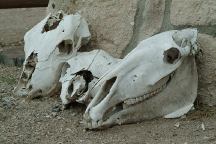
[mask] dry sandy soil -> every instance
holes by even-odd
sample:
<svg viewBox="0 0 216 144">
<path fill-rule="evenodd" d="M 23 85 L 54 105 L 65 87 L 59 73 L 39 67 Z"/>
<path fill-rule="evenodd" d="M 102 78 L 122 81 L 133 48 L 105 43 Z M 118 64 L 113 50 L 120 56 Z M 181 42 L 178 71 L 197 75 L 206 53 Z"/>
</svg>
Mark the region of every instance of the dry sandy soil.
<svg viewBox="0 0 216 144">
<path fill-rule="evenodd" d="M 127 125 L 117 126 L 101 131 L 86 131 L 81 123 L 82 119 L 82 115 L 85 107 L 78 105 L 74 105 L 68 110 L 56 112 L 59 109 L 55 107 L 61 103 L 58 97 L 46 97 L 38 99 L 30 100 L 21 97 L 17 97 L 12 94 L 12 91 L 17 82 L 21 69 L 17 67 L 11 67 L 0 65 L 0 144 L 103 144 L 128 144 L 156 144 L 160 143 L 169 144 L 186 144 L 197 143 L 204 144 L 208 143 L 211 144 L 216 143 L 216 107 L 204 108 L 199 106 L 198 109 L 185 117 L 178 119 L 169 120 L 165 119 L 158 119 L 135 124 Z M 26 31 L 43 17 L 44 9 L 23 9 L 19 10 L 8 10 L 0 11 L 0 29 L 1 37 L 0 42 L 11 47 L 22 47 L 22 43 L 20 43 L 24 33 Z M 35 15 L 36 12 L 41 14 L 39 15 Z M 15 53 L 12 49 L 13 55 Z"/>
<path fill-rule="evenodd" d="M 0 144 L 68 144 L 99 144 L 103 143 L 112 144 L 126 144 L 124 143 L 133 144 L 138 144 L 136 143 L 147 144 L 161 143 L 168 144 L 185 144 L 198 143 L 202 144 L 207 143 L 211 144 L 216 143 L 216 107 L 206 108 L 200 107 L 195 111 L 180 119 L 175 119 L 171 120 L 165 119 L 158 119 L 135 124 L 117 126 L 101 131 L 86 131 L 81 123 L 82 119 L 82 115 L 85 107 L 78 105 L 71 106 L 69 110 L 55 112 L 59 110 L 55 107 L 61 103 L 58 97 L 47 97 L 31 100 L 21 97 L 17 97 L 12 94 L 13 87 L 15 86 L 22 68 L 15 67 L 11 67 L 0 65 Z"/>
</svg>

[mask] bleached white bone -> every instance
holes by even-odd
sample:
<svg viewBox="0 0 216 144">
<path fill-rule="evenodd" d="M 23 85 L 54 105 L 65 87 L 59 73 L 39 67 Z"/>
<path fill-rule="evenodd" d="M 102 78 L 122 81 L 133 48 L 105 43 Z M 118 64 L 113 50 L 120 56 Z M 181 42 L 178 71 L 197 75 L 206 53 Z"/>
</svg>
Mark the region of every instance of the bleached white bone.
<svg viewBox="0 0 216 144">
<path fill-rule="evenodd" d="M 87 22 L 85 20 L 79 13 L 68 15 L 64 14 L 61 10 L 57 14 L 50 14 L 44 19 L 25 34 L 24 40 L 25 42 L 24 50 L 25 54 L 25 60 L 23 66 L 23 70 L 18 84 L 14 91 L 18 95 L 28 95 L 32 97 L 40 95 L 50 95 L 57 90 L 58 83 L 62 67 L 65 62 L 72 57 L 76 56 L 78 50 L 82 45 L 87 43 L 91 35 L 89 31 Z"/>
<path fill-rule="evenodd" d="M 84 116 L 86 123 L 86 127 L 91 129 L 104 127 L 117 124 L 121 124 L 135 122 L 147 119 L 151 119 L 157 117 L 162 117 L 170 114 L 174 112 L 179 111 L 185 107 L 193 104 L 196 98 L 197 94 L 198 77 L 194 55 L 198 50 L 196 45 L 197 35 L 197 29 L 185 29 L 180 31 L 176 30 L 161 33 L 142 41 L 137 47 L 133 50 L 113 69 L 99 80 L 98 85 L 102 86 L 88 106 L 85 112 Z M 188 111 L 184 111 L 177 116 L 179 116 Z M 94 91 L 94 86 L 91 90 Z"/>
<path fill-rule="evenodd" d="M 186 114 L 193 108 L 194 104 L 190 104 L 181 108 L 176 111 L 173 112 L 169 114 L 164 116 L 164 118 L 178 118 Z"/>
<path fill-rule="evenodd" d="M 100 86 L 99 86 L 92 91 L 87 95 L 85 95 L 86 92 L 93 87 L 100 77 L 109 71 L 116 66 L 116 64 L 121 60 L 114 58 L 104 51 L 102 50 L 93 50 L 95 51 L 79 53 L 76 57 L 74 57 L 67 61 L 69 68 L 66 69 L 66 72 L 63 72 L 62 77 L 61 75 L 60 81 L 62 85 L 61 95 L 60 95 L 63 105 L 67 105 L 68 104 L 72 101 L 77 101 L 81 103 L 89 103 L 90 98 L 95 95 Z M 79 75 L 80 72 L 86 72 L 84 71 L 92 73 L 91 74 L 92 78 L 91 82 L 87 83 L 87 82 L 83 76 L 84 75 Z M 88 88 L 87 90 L 85 86 L 87 84 L 88 84 Z"/>
</svg>

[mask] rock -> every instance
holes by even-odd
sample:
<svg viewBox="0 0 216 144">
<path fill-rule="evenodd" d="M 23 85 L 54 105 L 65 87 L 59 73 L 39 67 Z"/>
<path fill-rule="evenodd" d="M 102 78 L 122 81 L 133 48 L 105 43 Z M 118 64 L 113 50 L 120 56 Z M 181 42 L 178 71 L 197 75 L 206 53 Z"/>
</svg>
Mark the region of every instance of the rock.
<svg viewBox="0 0 216 144">
<path fill-rule="evenodd" d="M 58 115 L 57 112 L 52 112 L 51 116 L 52 115 L 54 117 L 56 117 Z"/>
<path fill-rule="evenodd" d="M 216 1 L 214 0 L 172 0 L 170 17 L 172 25 L 215 25 L 216 23 Z"/>
<path fill-rule="evenodd" d="M 92 37 L 89 47 L 93 49 L 99 48 L 105 50 L 111 54 L 116 57 L 120 57 L 125 48 L 129 43 L 133 35 L 133 30 L 134 26 L 130 23 L 134 23 L 134 19 L 137 10 L 138 0 L 111 0 L 107 1 L 101 0 L 75 0 L 71 1 L 67 0 L 50 0 L 48 8 L 48 12 L 52 12 L 60 10 L 60 9 L 70 13 L 74 13 L 81 10 L 81 13 L 87 20 L 89 24 Z"/>
<path fill-rule="evenodd" d="M 56 113 L 61 111 L 61 106 L 59 105 L 57 105 L 52 108 L 52 112 Z"/>
<path fill-rule="evenodd" d="M 204 34 L 199 34 L 198 38 L 198 42 L 203 52 L 203 56 L 198 61 L 198 65 L 199 83 L 198 94 L 200 102 L 204 104 L 206 104 L 210 106 L 216 105 L 216 80 L 215 82 L 216 74 L 216 61 L 215 63 L 216 57 L 216 38 L 213 38 L 212 36 Z"/>
<path fill-rule="evenodd" d="M 206 129 L 204 123 L 202 123 L 201 126 L 202 130 L 205 131 Z"/>
<path fill-rule="evenodd" d="M 64 129 L 67 131 L 73 131 L 69 128 Z"/>
<path fill-rule="evenodd" d="M 13 109 L 11 108 L 15 107 L 16 103 L 15 105 L 15 99 L 12 97 L 5 97 L 1 99 L 2 103 L 2 107 L 5 109 Z"/>
<path fill-rule="evenodd" d="M 178 128 L 180 127 L 180 123 L 178 121 L 174 126 Z"/>
</svg>

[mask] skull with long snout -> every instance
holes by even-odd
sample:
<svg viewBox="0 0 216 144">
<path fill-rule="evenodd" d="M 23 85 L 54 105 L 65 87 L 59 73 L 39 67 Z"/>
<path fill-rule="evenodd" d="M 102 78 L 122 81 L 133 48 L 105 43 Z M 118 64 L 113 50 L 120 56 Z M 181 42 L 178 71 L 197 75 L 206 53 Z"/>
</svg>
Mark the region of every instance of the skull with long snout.
<svg viewBox="0 0 216 144">
<path fill-rule="evenodd" d="M 53 15 L 49 15 L 39 23 L 26 33 L 24 38 L 25 44 L 24 48 L 25 54 L 25 60 L 23 66 L 23 70 L 19 81 L 17 86 L 14 90 L 15 95 L 34 97 L 39 96 L 50 95 L 54 93 L 58 89 L 59 81 L 60 76 L 63 65 L 67 60 L 76 55 L 78 50 L 82 45 L 87 43 L 90 38 L 90 34 L 87 23 L 84 19 L 79 13 L 68 15 L 64 14 L 61 10 Z"/>
<path fill-rule="evenodd" d="M 80 103 L 83 103 L 88 104 L 90 100 L 91 102 L 91 97 L 95 95 L 99 88 L 99 87 L 95 88 L 91 93 L 89 93 L 88 97 L 84 97 L 86 92 L 93 87 L 100 77 L 113 68 L 120 60 L 112 57 L 106 52 L 102 50 L 93 50 L 95 51 L 88 52 L 78 53 L 76 57 L 74 57 L 67 61 L 67 65 L 66 63 L 63 68 L 62 73 L 60 80 L 62 87 L 60 96 L 62 101 L 63 107 L 64 108 L 66 108 L 68 104 L 69 104 L 76 101 Z"/>
<path fill-rule="evenodd" d="M 132 123 L 144 120 L 158 117 L 173 118 L 179 117 L 187 113 L 192 107 L 197 95 L 198 78 L 195 60 L 195 54 L 199 51 L 196 44 L 197 36 L 197 29 L 185 29 L 180 31 L 176 30 L 161 33 L 142 41 L 136 48 L 132 51 L 112 70 L 100 79 L 98 85 L 102 85 L 100 89 L 88 106 L 84 115 L 84 120 L 87 128 L 92 129 L 99 128 L 103 128 L 118 124 Z"/>
</svg>

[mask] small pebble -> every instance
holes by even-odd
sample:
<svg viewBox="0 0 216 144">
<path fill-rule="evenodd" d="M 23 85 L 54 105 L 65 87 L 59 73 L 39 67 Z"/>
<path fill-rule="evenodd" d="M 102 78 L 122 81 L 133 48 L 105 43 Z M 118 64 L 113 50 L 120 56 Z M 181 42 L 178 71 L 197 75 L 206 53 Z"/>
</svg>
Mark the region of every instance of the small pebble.
<svg viewBox="0 0 216 144">
<path fill-rule="evenodd" d="M 66 128 L 66 131 L 73 131 L 69 128 Z"/>
<path fill-rule="evenodd" d="M 203 122 L 201 125 L 202 130 L 205 131 L 205 126 Z"/>
<path fill-rule="evenodd" d="M 57 112 L 52 112 L 52 116 L 55 117 L 57 116 Z"/>
<path fill-rule="evenodd" d="M 178 128 L 180 127 L 180 123 L 178 121 L 174 126 Z"/>
<path fill-rule="evenodd" d="M 56 107 L 55 105 L 52 109 L 52 112 L 60 112 L 61 110 L 60 106 L 58 104 Z"/>
<path fill-rule="evenodd" d="M 72 116 L 76 116 L 77 114 L 76 113 L 72 113 Z"/>
</svg>

